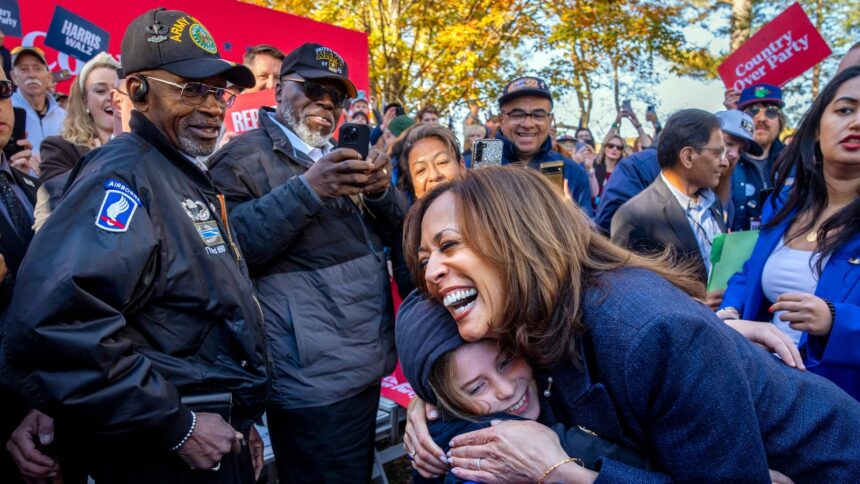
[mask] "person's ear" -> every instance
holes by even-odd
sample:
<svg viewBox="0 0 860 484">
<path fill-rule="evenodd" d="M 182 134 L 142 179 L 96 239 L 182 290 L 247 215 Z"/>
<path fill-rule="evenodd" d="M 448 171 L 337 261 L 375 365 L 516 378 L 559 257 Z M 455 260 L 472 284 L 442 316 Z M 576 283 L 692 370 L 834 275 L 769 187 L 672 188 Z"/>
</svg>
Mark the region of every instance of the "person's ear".
<svg viewBox="0 0 860 484">
<path fill-rule="evenodd" d="M 693 163 L 692 159 L 692 155 L 694 150 L 693 148 L 688 146 L 683 148 L 679 154 L 680 161 L 683 166 L 688 169 L 692 167 Z"/>
<path fill-rule="evenodd" d="M 278 80 L 275 85 L 274 90 L 275 88 L 275 97 L 276 103 L 280 104 L 283 93 L 283 88 L 284 84 Z"/>
<path fill-rule="evenodd" d="M 136 76 L 127 77 L 125 84 L 127 94 L 135 109 L 141 112 L 147 112 L 148 109 L 147 96 L 149 90 L 148 85 L 143 79 Z"/>
</svg>

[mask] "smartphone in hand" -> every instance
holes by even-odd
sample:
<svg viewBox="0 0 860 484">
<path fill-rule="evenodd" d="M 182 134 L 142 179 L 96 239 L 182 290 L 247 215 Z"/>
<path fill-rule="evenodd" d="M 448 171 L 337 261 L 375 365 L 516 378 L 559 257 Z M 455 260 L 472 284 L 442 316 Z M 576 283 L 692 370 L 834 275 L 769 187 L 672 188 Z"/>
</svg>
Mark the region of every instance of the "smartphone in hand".
<svg viewBox="0 0 860 484">
<path fill-rule="evenodd" d="M 14 115 L 14 123 L 11 135 L 7 143 L 3 149 L 7 159 L 24 149 L 24 147 L 18 145 L 17 141 L 26 138 L 26 112 L 23 108 L 13 107 Z"/>
<path fill-rule="evenodd" d="M 559 190 L 563 191 L 564 187 L 564 178 L 563 173 L 564 163 L 561 161 L 551 161 L 547 162 L 540 163 L 540 172 L 550 180 Z"/>
<path fill-rule="evenodd" d="M 484 168 L 488 166 L 500 166 L 502 163 L 503 141 L 496 139 L 480 139 L 473 142 L 472 153 L 472 169 Z"/>
<path fill-rule="evenodd" d="M 631 104 L 631 103 L 630 99 L 622 101 L 622 103 L 621 108 L 622 112 L 631 113 L 633 112 Z"/>
<path fill-rule="evenodd" d="M 368 158 L 370 143 L 370 127 L 364 124 L 350 123 L 345 123 L 339 128 L 338 143 L 338 148 L 350 148 L 360 153 L 362 161 Z"/>
</svg>

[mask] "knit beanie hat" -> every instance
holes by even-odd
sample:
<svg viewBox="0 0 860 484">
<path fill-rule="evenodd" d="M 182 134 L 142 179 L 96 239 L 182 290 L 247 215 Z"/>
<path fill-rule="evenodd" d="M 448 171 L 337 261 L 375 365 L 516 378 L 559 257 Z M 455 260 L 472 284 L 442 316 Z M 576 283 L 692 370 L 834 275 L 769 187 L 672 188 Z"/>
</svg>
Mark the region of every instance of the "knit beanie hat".
<svg viewBox="0 0 860 484">
<path fill-rule="evenodd" d="M 398 312 L 395 330 L 396 344 L 403 372 L 416 394 L 426 402 L 437 404 L 437 399 L 429 384 L 429 376 L 433 366 L 443 355 L 467 343 L 460 336 L 457 325 L 447 310 L 441 305 L 414 291 L 403 302 Z"/>
</svg>

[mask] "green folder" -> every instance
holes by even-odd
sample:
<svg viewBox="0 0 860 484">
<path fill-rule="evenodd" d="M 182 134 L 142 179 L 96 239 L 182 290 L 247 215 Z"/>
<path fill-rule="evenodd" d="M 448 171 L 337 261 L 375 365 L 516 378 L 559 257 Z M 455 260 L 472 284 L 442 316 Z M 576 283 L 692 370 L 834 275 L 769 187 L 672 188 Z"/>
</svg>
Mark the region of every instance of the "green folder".
<svg viewBox="0 0 860 484">
<path fill-rule="evenodd" d="M 718 235 L 714 239 L 710 256 L 712 267 L 707 287 L 708 292 L 726 288 L 729 280 L 734 274 L 742 269 L 744 263 L 750 258 L 759 235 L 759 230 L 750 230 L 727 233 Z"/>
</svg>

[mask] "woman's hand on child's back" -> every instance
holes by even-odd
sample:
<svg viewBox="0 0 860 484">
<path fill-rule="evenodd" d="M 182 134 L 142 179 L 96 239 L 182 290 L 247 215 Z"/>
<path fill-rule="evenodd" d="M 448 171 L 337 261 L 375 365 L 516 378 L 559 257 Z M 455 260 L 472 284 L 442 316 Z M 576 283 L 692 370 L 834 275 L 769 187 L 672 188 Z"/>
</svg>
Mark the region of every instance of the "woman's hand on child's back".
<svg viewBox="0 0 860 484">
<path fill-rule="evenodd" d="M 428 478 L 445 475 L 449 468 L 443 450 L 436 445 L 429 433 L 427 421 L 438 419 L 437 408 L 431 404 L 427 404 L 415 396 L 411 401 L 407 410 L 407 419 L 404 438 L 404 447 L 412 463 L 412 467 L 420 473 L 423 477 Z"/>
</svg>

